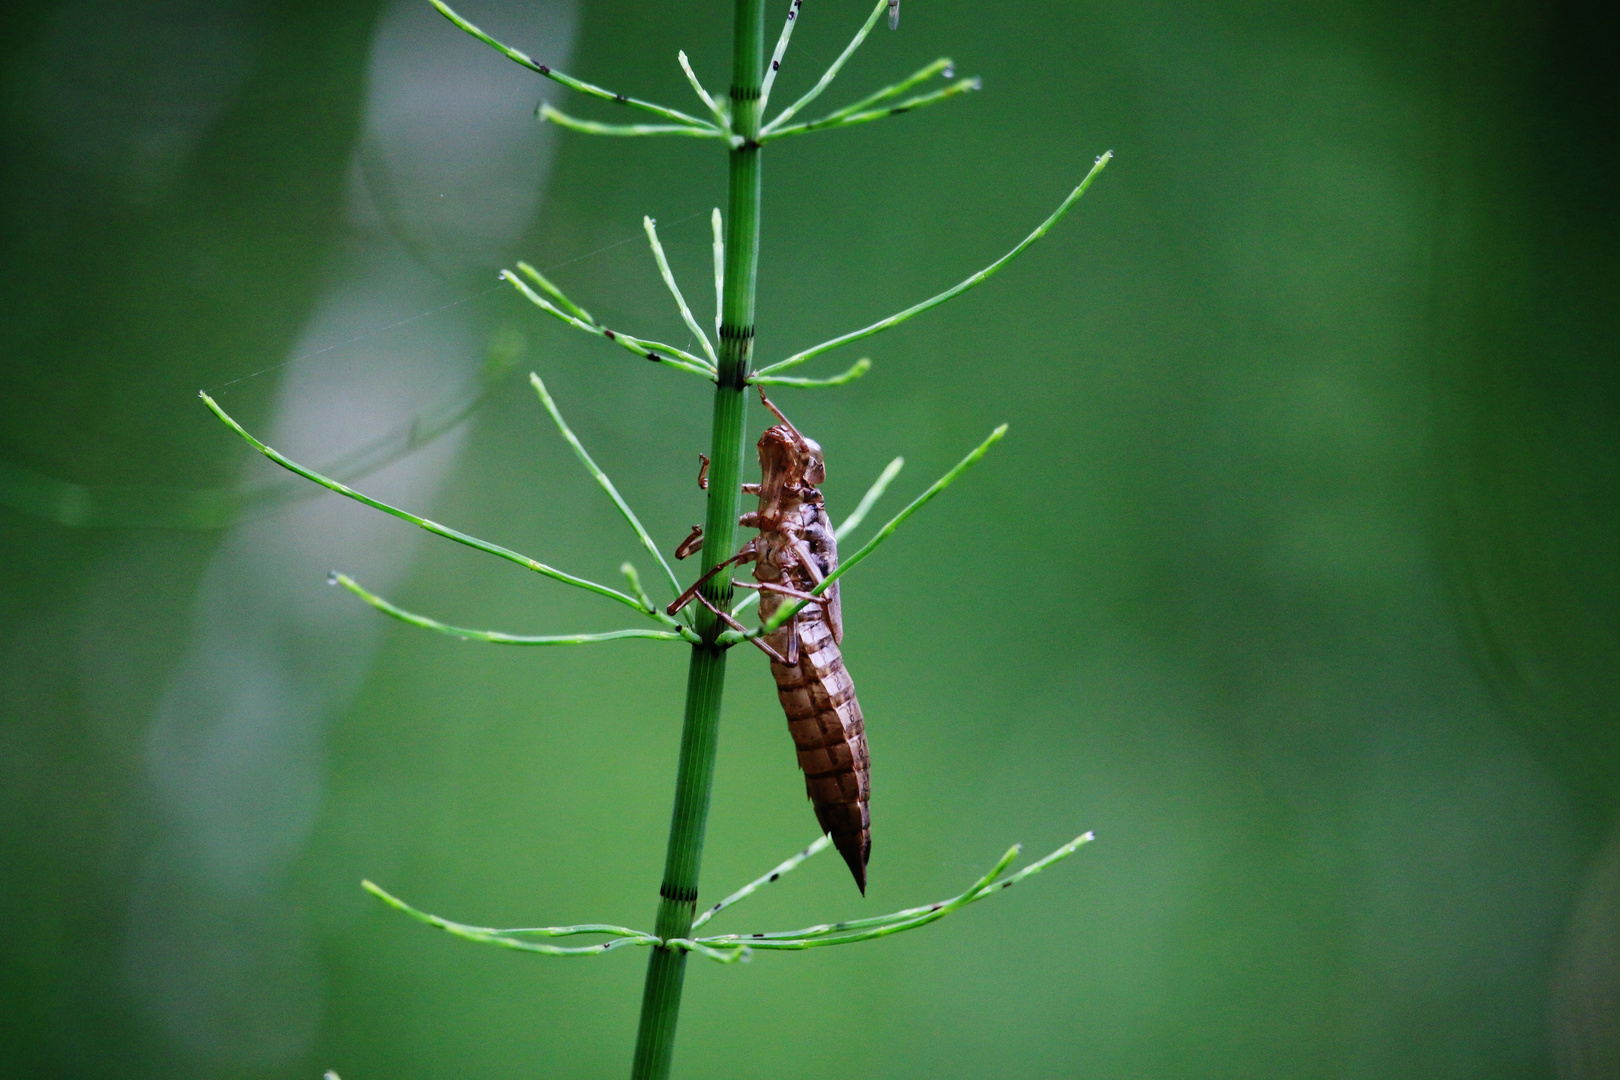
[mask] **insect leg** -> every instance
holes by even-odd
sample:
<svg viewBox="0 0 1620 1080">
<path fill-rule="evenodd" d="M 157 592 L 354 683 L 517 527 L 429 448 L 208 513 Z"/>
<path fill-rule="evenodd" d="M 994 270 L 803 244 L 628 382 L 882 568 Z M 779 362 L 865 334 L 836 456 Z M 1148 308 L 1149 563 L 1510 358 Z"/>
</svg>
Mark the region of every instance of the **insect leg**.
<svg viewBox="0 0 1620 1080">
<path fill-rule="evenodd" d="M 737 554 L 721 562 L 703 575 L 669 605 L 665 612 L 672 616 L 676 614 L 696 597 L 701 597 L 700 589 L 709 579 L 730 565 L 750 561 L 755 558 L 754 542 L 750 541 Z"/>
<path fill-rule="evenodd" d="M 698 485 L 701 490 L 707 490 L 708 486 L 708 473 L 710 461 L 707 455 L 699 452 L 700 464 L 700 469 L 698 477 Z"/>
<path fill-rule="evenodd" d="M 675 550 L 674 555 L 677 560 L 683 560 L 692 554 L 702 549 L 704 541 L 703 525 L 694 525 L 690 534 L 680 544 Z"/>
<path fill-rule="evenodd" d="M 794 541 L 792 549 L 800 563 L 812 577 L 814 585 L 819 585 L 825 577 L 813 554 L 804 540 L 800 538 Z"/>
<path fill-rule="evenodd" d="M 824 595 L 815 595 L 772 583 L 750 583 L 738 581 L 733 583 L 737 588 L 754 589 L 771 592 L 824 605 L 828 602 L 828 597 Z"/>
<path fill-rule="evenodd" d="M 762 383 L 759 387 L 759 395 L 764 406 L 780 420 L 797 438 L 803 438 L 793 425 L 777 407 L 766 396 Z"/>
<path fill-rule="evenodd" d="M 716 607 L 699 592 L 695 598 L 722 620 L 741 633 L 748 633 L 748 629 L 736 620 L 728 613 Z M 793 659 L 785 658 L 766 642 L 758 637 L 747 638 L 768 655 L 772 660 L 789 665 L 796 663 L 796 655 Z M 790 655 L 796 654 L 796 650 L 790 644 Z"/>
<path fill-rule="evenodd" d="M 758 495 L 760 492 L 761 484 L 745 483 L 741 485 L 742 493 L 746 495 Z"/>
</svg>

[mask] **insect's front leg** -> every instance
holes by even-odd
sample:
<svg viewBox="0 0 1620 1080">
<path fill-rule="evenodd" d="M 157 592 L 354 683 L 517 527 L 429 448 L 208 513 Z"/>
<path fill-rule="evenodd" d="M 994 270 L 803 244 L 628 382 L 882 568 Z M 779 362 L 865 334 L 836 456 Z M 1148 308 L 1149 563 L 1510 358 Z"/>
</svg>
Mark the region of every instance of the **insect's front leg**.
<svg viewBox="0 0 1620 1080">
<path fill-rule="evenodd" d="M 699 452 L 700 464 L 700 468 L 698 478 L 698 485 L 701 490 L 707 490 L 708 486 L 708 473 L 710 462 L 708 455 Z"/>
</svg>

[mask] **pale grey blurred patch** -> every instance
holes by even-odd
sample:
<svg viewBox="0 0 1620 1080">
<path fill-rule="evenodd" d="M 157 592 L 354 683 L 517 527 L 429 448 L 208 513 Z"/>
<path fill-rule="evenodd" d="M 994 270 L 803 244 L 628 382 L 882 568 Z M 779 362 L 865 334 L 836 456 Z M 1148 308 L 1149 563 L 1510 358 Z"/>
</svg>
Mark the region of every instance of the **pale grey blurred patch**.
<svg viewBox="0 0 1620 1080">
<path fill-rule="evenodd" d="M 289 896 L 288 875 L 321 813 L 327 727 L 354 700 L 387 627 L 375 612 L 324 587 L 326 571 L 339 566 L 385 591 L 400 582 L 420 544 L 417 530 L 332 495 L 230 530 L 198 579 L 181 657 L 164 678 L 146 731 L 142 769 L 159 824 L 139 853 L 123 952 L 124 983 L 170 1042 L 201 1067 L 265 1068 L 293 1060 L 311 1044 L 322 1014 L 322 976 L 305 917 Z M 395 0 L 379 17 L 370 53 L 363 134 L 351 168 L 349 230 L 280 379 L 265 439 L 297 458 L 318 463 L 400 424 L 472 375 L 486 352 L 483 333 L 466 309 L 452 309 L 388 335 L 371 332 L 453 300 L 444 275 L 498 267 L 537 212 L 549 161 L 549 133 L 532 122 L 534 77 L 485 50 L 470 49 L 431 7 L 416 0 Z M 247 46 L 231 46 L 229 10 L 203 5 L 144 6 L 120 16 L 147 29 L 130 33 L 167 57 L 163 43 L 184 38 L 159 91 L 199 98 L 152 121 L 152 139 L 169 155 L 132 184 L 143 190 L 176 172 L 241 78 Z M 426 509 L 450 476 L 463 440 L 455 433 L 364 480 L 363 489 L 391 502 Z M 573 0 L 498 0 L 487 13 L 545 55 L 567 58 L 577 17 Z M 81 664 L 91 709 L 130 708 L 97 672 L 108 648 L 142 649 L 138 625 L 87 618 Z M 143 564 L 100 577 L 102 588 L 132 573 L 164 573 L 164 546 L 152 545 Z M 227 43 L 222 52 L 194 46 L 210 34 Z M 134 109 L 120 121 L 138 128 L 144 115 Z"/>
<path fill-rule="evenodd" d="M 1614 830 L 1590 867 L 1567 928 L 1554 990 L 1552 1010 L 1553 1044 L 1559 1076 L 1565 1080 L 1617 1080 L 1620 1076 L 1620 829 Z"/>
</svg>

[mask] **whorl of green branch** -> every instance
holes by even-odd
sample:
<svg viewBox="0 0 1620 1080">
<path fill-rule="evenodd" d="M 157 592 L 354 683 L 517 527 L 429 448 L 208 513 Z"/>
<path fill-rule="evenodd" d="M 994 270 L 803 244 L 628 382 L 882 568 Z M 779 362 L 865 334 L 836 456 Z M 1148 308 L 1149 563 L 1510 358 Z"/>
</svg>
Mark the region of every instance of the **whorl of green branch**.
<svg viewBox="0 0 1620 1080">
<path fill-rule="evenodd" d="M 817 924 L 793 930 L 664 939 L 653 933 L 607 924 L 593 924 L 501 929 L 462 924 L 418 909 L 367 880 L 362 886 L 391 907 L 415 919 L 463 939 L 504 948 L 556 956 L 594 956 L 628 946 L 660 946 L 696 953 L 723 963 L 749 960 L 754 950 L 793 951 L 866 941 L 920 928 L 1019 883 L 1063 859 L 1095 838 L 1089 831 L 1005 879 L 1001 877 L 1021 849 L 1015 844 L 990 870 L 962 892 L 947 899 L 878 916 Z M 832 844 L 826 835 L 706 910 L 691 925 L 695 929 L 764 886 L 774 882 Z M 610 939 L 590 946 L 557 947 L 531 939 L 600 935 Z"/>
<path fill-rule="evenodd" d="M 591 956 L 633 946 L 650 948 L 632 1080 L 663 1080 L 669 1075 L 687 955 L 695 953 L 726 964 L 748 959 L 755 950 L 789 951 L 868 941 L 928 925 L 1043 871 L 1093 838 L 1088 832 L 1010 876 L 1002 877 L 1019 852 L 1016 846 L 963 892 L 944 900 L 879 916 L 818 924 L 794 930 L 697 936 L 706 923 L 831 845 L 826 836 L 697 915 L 698 878 L 718 737 L 720 706 L 728 648 L 776 630 L 810 600 L 784 605 L 765 624 L 748 631 L 735 622 L 758 594 L 734 604 L 730 575 L 708 575 L 735 551 L 749 385 L 823 389 L 847 385 L 870 370 L 867 357 L 836 376 L 804 379 L 780 373 L 816 356 L 900 324 L 984 282 L 1044 236 L 1077 203 L 1112 156 L 1106 152 L 1048 218 L 1004 256 L 944 292 L 888 317 L 757 369 L 753 366 L 762 148 L 776 139 L 863 124 L 950 100 L 981 87 L 978 78 L 955 79 L 953 63 L 944 57 L 815 120 L 794 122 L 833 82 L 885 13 L 898 14 L 891 0 L 879 0 L 852 40 L 809 90 L 767 122 L 762 118 L 799 17 L 800 0 L 792 0 L 768 65 L 764 61 L 763 0 L 736 0 L 731 87 L 723 96 L 706 90 L 683 51 L 677 61 L 710 119 L 608 90 L 557 71 L 491 36 L 439 0 L 430 0 L 453 24 L 519 64 L 587 97 L 655 115 L 662 123 L 613 123 L 571 116 L 542 101 L 539 118 L 579 133 L 620 137 L 667 135 L 723 140 L 729 151 L 728 213 L 712 212 L 715 307 L 712 339 L 680 289 L 651 217 L 643 219 L 652 259 L 701 355 L 606 327 L 525 261 L 500 275 L 533 305 L 562 323 L 659 364 L 702 377 L 715 386 L 700 600 L 679 623 L 650 599 L 634 566 L 622 564 L 630 594 L 571 574 L 381 502 L 296 462 L 251 436 L 205 392 L 203 400 L 223 422 L 270 460 L 322 487 L 447 538 L 630 607 L 661 627 L 530 636 L 458 627 L 405 610 L 334 571 L 331 581 L 395 620 L 465 640 L 517 646 L 579 645 L 629 639 L 690 642 L 692 649 L 674 806 L 655 928 L 648 931 L 601 923 L 507 929 L 472 926 L 423 912 L 368 881 L 363 886 L 395 910 L 465 940 L 549 956 Z M 581 464 L 605 492 L 678 596 L 683 589 L 663 550 L 574 433 L 539 375 L 530 376 L 541 403 Z M 969 470 L 1008 430 L 1004 423 L 844 560 L 812 592 L 818 596 L 871 555 L 915 513 Z M 904 464 L 897 456 L 835 531 L 840 540 L 859 526 Z M 546 939 L 583 936 L 606 938 L 593 944 L 562 946 Z M 922 88 L 939 76 L 946 85 Z"/>
</svg>

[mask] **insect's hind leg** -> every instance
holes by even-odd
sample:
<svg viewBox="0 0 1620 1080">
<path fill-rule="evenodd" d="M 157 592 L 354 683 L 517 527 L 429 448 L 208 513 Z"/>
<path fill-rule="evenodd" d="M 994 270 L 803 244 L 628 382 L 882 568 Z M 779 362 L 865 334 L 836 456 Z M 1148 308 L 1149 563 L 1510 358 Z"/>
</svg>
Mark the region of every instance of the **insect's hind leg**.
<svg viewBox="0 0 1620 1080">
<path fill-rule="evenodd" d="M 738 581 L 733 584 L 739 588 L 767 591 L 819 604 L 824 606 L 830 602 L 827 595 L 817 595 L 769 582 L 759 583 L 751 583 Z"/>
<path fill-rule="evenodd" d="M 700 588 L 713 576 L 729 566 L 750 561 L 756 557 L 754 542 L 750 540 L 737 554 L 719 563 L 698 579 L 666 608 L 666 613 L 671 616 L 675 615 L 695 598 L 701 598 Z"/>
<path fill-rule="evenodd" d="M 797 663 L 796 637 L 790 647 L 789 657 L 784 657 L 766 642 L 757 636 L 746 638 L 762 650 L 774 661 L 791 666 Z M 694 597 L 704 606 L 732 628 L 744 634 L 748 634 L 748 628 L 744 626 L 728 613 L 718 608 L 699 592 Z"/>
</svg>

